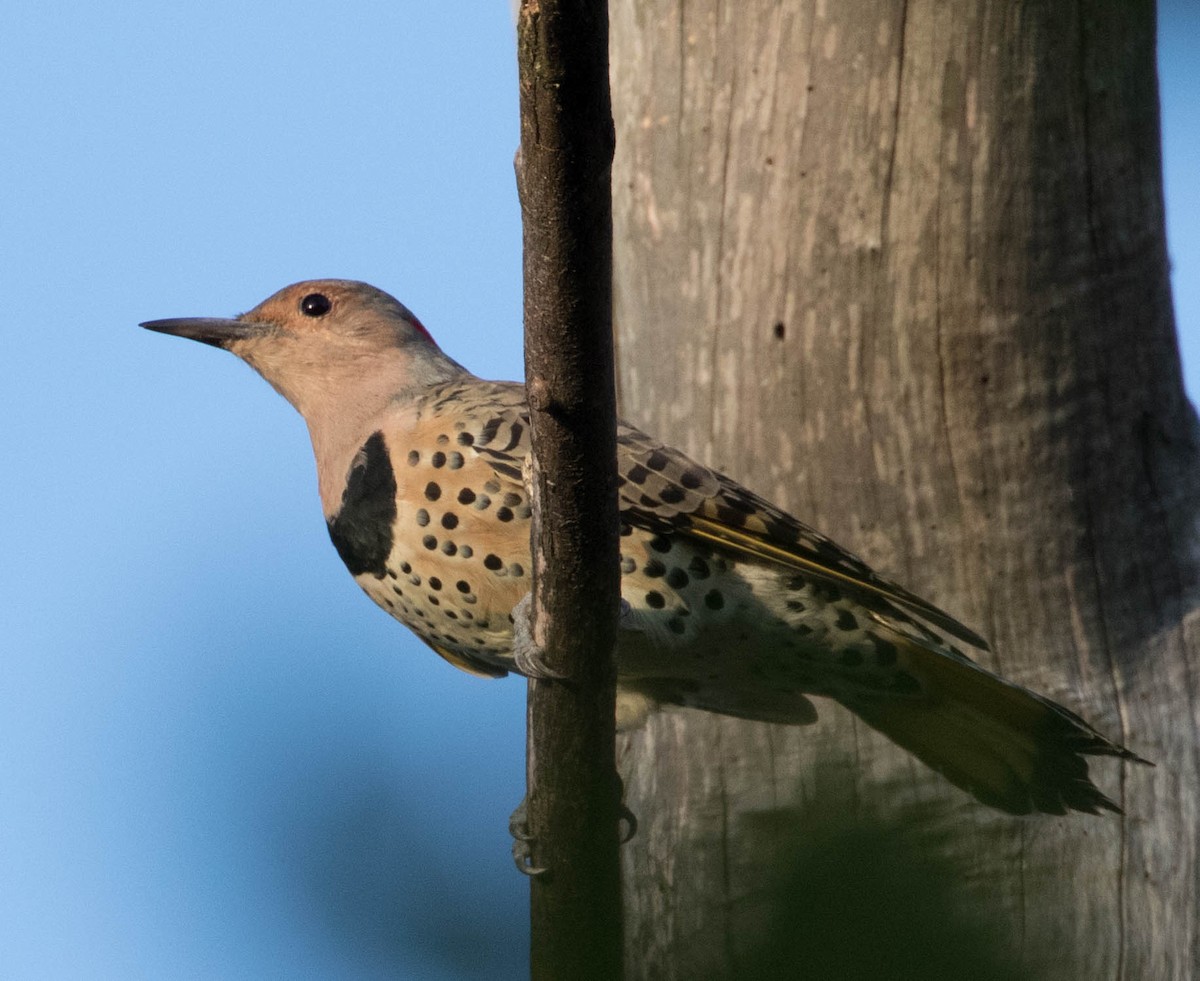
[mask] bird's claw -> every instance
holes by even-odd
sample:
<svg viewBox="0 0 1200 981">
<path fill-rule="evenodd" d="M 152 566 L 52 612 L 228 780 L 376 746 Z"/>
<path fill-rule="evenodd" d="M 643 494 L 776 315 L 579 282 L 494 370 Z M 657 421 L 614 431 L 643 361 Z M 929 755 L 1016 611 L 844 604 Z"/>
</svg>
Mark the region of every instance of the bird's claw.
<svg viewBox="0 0 1200 981">
<path fill-rule="evenodd" d="M 542 680 L 566 680 L 569 676 L 550 667 L 545 661 L 545 651 L 533 640 L 531 619 L 532 601 L 532 593 L 526 593 L 513 609 L 513 620 L 514 630 L 512 648 L 513 659 L 516 670 L 525 677 Z"/>
<path fill-rule="evenodd" d="M 515 669 L 521 675 L 529 679 L 562 681 L 568 679 L 569 675 L 551 668 L 544 660 L 544 652 L 538 647 L 521 648 L 514 644 L 513 656 Z"/>
<path fill-rule="evenodd" d="M 613 775 L 616 785 L 616 792 L 618 812 L 618 845 L 624 845 L 633 839 L 637 832 L 638 826 L 638 821 L 636 816 L 630 808 L 624 803 L 624 783 L 619 773 L 614 771 Z"/>
<path fill-rule="evenodd" d="M 512 853 L 515 866 L 520 873 L 532 877 L 543 875 L 548 869 L 534 865 L 531 846 L 535 838 L 529 833 L 527 814 L 527 797 L 523 799 L 509 817 L 509 832 L 513 838 Z"/>
<path fill-rule="evenodd" d="M 638 823 L 636 815 L 622 802 L 619 806 L 618 822 L 619 845 L 625 845 L 635 837 L 638 827 Z"/>
<path fill-rule="evenodd" d="M 510 815 L 508 827 L 513 840 L 512 855 L 515 866 L 520 873 L 532 877 L 540 876 L 548 872 L 547 868 L 535 865 L 533 860 L 532 845 L 537 839 L 529 832 L 527 810 L 528 798 L 525 796 Z M 624 803 L 620 801 L 618 815 L 618 840 L 620 845 L 627 844 L 636 835 L 638 824 L 636 816 Z"/>
</svg>

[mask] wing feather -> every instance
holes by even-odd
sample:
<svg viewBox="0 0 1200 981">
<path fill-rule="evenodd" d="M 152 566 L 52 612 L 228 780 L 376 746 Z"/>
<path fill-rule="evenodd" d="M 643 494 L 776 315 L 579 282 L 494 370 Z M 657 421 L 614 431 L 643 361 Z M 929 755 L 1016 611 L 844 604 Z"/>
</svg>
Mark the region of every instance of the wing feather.
<svg viewBox="0 0 1200 981">
<path fill-rule="evenodd" d="M 623 519 L 631 525 L 690 536 L 743 556 L 785 567 L 851 591 L 860 601 L 875 612 L 907 624 L 913 623 L 903 610 L 977 648 L 987 650 L 987 641 L 944 611 L 878 574 L 852 553 L 729 478 L 691 460 L 681 452 L 656 441 L 632 427 L 622 426 L 618 435 Z"/>
</svg>

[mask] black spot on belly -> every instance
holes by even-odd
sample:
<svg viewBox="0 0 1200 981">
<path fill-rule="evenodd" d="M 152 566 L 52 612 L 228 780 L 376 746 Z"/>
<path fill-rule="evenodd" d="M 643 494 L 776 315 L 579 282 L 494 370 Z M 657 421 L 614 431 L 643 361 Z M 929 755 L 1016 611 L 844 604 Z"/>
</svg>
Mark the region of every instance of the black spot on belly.
<svg viewBox="0 0 1200 981">
<path fill-rule="evenodd" d="M 686 572 L 677 567 L 671 569 L 666 577 L 666 581 L 672 588 L 681 589 L 687 586 L 690 580 Z"/>
<path fill-rule="evenodd" d="M 648 591 L 645 598 L 648 606 L 654 609 L 662 609 L 665 605 L 665 599 L 663 595 L 657 591 Z"/>
<path fill-rule="evenodd" d="M 382 579 L 386 574 L 386 562 L 393 545 L 393 527 L 397 513 L 396 498 L 397 486 L 383 434 L 377 431 L 362 446 L 352 462 L 347 478 L 340 509 L 327 523 L 330 537 L 338 553 L 353 576 L 368 573 Z"/>
<path fill-rule="evenodd" d="M 474 492 L 468 488 L 464 488 L 460 490 L 457 498 L 460 504 L 469 505 L 474 501 L 476 496 Z"/>
<path fill-rule="evenodd" d="M 840 630 L 847 631 L 853 631 L 858 629 L 858 622 L 856 617 L 848 610 L 842 609 L 839 613 L 836 621 L 836 625 Z"/>
<path fill-rule="evenodd" d="M 718 589 L 713 589 L 706 594 L 704 602 L 709 609 L 718 610 L 724 607 L 724 598 L 722 593 Z"/>
<path fill-rule="evenodd" d="M 431 481 L 426 486 L 424 493 L 425 497 L 430 501 L 434 501 L 438 500 L 441 494 L 441 488 L 437 483 Z"/>
</svg>

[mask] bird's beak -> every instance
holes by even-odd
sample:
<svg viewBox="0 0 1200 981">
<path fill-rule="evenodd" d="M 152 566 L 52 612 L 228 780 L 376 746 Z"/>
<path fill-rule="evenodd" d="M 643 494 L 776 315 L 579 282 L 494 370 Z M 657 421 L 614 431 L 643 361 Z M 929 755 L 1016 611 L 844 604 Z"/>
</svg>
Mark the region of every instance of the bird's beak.
<svg viewBox="0 0 1200 981">
<path fill-rule="evenodd" d="M 174 318 L 143 322 L 139 326 L 154 331 L 196 340 L 214 346 L 227 349 L 231 342 L 263 334 L 268 329 L 268 325 L 237 319 L 205 318 Z"/>
</svg>

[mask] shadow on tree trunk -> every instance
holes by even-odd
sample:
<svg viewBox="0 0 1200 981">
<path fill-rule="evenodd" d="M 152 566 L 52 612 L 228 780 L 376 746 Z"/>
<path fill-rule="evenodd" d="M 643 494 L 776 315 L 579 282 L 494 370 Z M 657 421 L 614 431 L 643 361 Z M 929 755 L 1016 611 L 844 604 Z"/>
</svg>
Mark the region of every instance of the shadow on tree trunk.
<svg viewBox="0 0 1200 981">
<path fill-rule="evenodd" d="M 969 870 L 951 859 L 935 815 L 919 805 L 886 814 L 868 800 L 853 810 L 820 800 L 845 801 L 834 785 L 837 774 L 832 767 L 817 776 L 818 788 L 828 788 L 804 814 L 790 809 L 748 815 L 745 834 L 777 852 L 778 873 L 763 895 L 763 936 L 736 972 L 746 978 L 856 981 L 970 979 L 977 981 L 1035 981 L 1035 976 L 1019 964 L 1001 927 L 1003 917 L 989 915 L 988 899 L 967 888 Z"/>
</svg>

